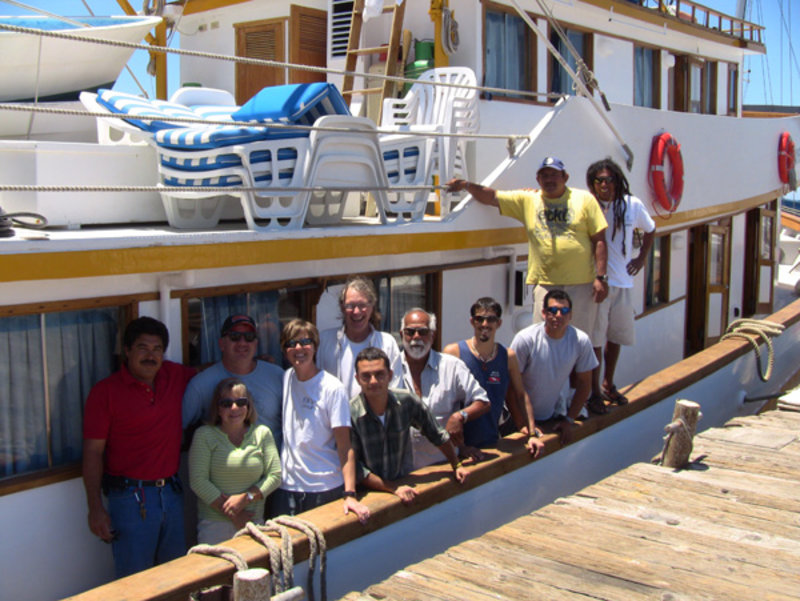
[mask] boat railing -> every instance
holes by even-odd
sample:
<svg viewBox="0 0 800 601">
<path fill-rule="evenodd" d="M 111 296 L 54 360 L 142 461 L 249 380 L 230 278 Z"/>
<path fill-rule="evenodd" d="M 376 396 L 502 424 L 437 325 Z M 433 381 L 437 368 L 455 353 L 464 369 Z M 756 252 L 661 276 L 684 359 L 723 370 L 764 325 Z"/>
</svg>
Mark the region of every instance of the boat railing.
<svg viewBox="0 0 800 601">
<path fill-rule="evenodd" d="M 765 28 L 761 26 L 737 17 L 731 16 L 691 0 L 630 0 L 646 8 L 652 8 L 662 13 L 676 18 L 680 20 L 697 24 L 737 38 L 757 43 L 762 43 L 762 32 Z"/>
</svg>

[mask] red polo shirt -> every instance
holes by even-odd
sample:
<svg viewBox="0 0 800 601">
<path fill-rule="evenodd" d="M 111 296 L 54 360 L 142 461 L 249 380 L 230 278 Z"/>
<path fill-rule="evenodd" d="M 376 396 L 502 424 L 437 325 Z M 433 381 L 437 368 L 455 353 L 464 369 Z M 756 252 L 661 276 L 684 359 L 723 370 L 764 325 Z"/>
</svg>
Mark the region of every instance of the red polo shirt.
<svg viewBox="0 0 800 601">
<path fill-rule="evenodd" d="M 120 370 L 97 383 L 90 391 L 84 411 L 84 439 L 102 439 L 106 440 L 105 453 L 105 472 L 111 475 L 122 476 L 139 480 L 154 480 L 171 476 L 177 472 L 180 458 L 181 428 L 181 404 L 186 384 L 197 373 L 195 369 L 165 360 L 156 375 L 154 387 L 135 379 L 124 364 Z"/>
</svg>

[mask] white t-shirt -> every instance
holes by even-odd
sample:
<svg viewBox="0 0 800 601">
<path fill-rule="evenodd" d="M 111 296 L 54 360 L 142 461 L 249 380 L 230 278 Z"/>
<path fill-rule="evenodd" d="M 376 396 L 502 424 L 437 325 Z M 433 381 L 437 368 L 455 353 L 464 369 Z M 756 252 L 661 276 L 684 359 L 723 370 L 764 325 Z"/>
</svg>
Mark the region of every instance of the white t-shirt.
<svg viewBox="0 0 800 601">
<path fill-rule="evenodd" d="M 371 326 L 371 333 L 364 341 L 357 343 L 350 341 L 344 333 L 344 327 L 324 330 L 320 335 L 320 344 L 316 354 L 316 363 L 319 368 L 328 372 L 340 380 L 344 385 L 348 393 L 348 399 L 352 398 L 360 393 L 361 389 L 355 378 L 355 358 L 360 351 L 371 346 L 383 350 L 388 356 L 393 374 L 390 388 L 402 388 L 402 357 L 397 343 L 391 334 L 375 330 Z"/>
<path fill-rule="evenodd" d="M 633 248 L 633 230 L 637 228 L 649 233 L 655 231 L 655 224 L 641 200 L 633 196 L 626 196 L 626 203 L 624 235 L 626 255 L 622 253 L 623 234 L 621 230 L 614 231 L 614 224 L 613 203 L 608 203 L 605 207 L 600 203 L 608 224 L 605 234 L 608 251 L 607 272 L 609 285 L 618 287 L 627 288 L 633 287 L 635 278 L 627 273 L 627 264 L 638 255 L 639 250 Z"/>
<path fill-rule="evenodd" d="M 489 403 L 488 395 L 474 377 L 465 363 L 459 358 L 431 350 L 426 364 L 422 371 L 420 378 L 423 404 L 429 409 L 438 424 L 444 429 L 449 418 L 453 413 L 462 409 L 474 402 L 482 402 Z M 411 428 L 411 435 L 413 454 L 413 468 L 417 469 L 444 460 L 442 452 L 435 446 L 416 428 Z M 407 390 L 414 391 L 413 377 L 403 355 L 404 385 Z"/>
<path fill-rule="evenodd" d="M 510 346 L 516 353 L 525 389 L 528 393 L 533 407 L 535 420 L 542 421 L 552 418 L 563 387 L 568 380 L 573 367 L 579 373 L 593 370 L 598 364 L 590 338 L 582 331 L 570 325 L 561 339 L 553 339 L 545 333 L 545 323 L 538 323 L 522 330 L 516 334 Z"/>
<path fill-rule="evenodd" d="M 312 378 L 306 381 L 299 381 L 293 368 L 289 368 L 284 376 L 283 399 L 283 423 L 284 445 L 281 453 L 282 481 L 281 489 L 296 492 L 325 492 L 343 484 L 342 470 L 333 432 L 334 427 L 350 427 L 350 413 L 348 400 L 344 387 L 340 381 L 322 369 Z"/>
</svg>

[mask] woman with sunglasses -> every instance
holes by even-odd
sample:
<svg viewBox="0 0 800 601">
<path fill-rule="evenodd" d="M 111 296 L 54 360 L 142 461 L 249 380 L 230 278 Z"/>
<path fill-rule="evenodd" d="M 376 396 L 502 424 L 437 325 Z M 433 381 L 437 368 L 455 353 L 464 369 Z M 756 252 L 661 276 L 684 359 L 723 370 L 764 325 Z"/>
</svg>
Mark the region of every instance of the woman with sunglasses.
<svg viewBox="0 0 800 601">
<path fill-rule="evenodd" d="M 273 513 L 295 515 L 341 498 L 345 515 L 352 511 L 363 524 L 369 516 L 369 509 L 356 499 L 356 458 L 350 442 L 350 415 L 349 400 L 342 382 L 329 373 L 316 367 L 315 357 L 319 344 L 319 332 L 315 325 L 302 319 L 294 319 L 284 327 L 281 337 L 281 344 L 290 367 L 286 371 L 283 388 L 283 430 L 284 442 L 281 453 L 283 476 L 282 486 L 276 493 L 272 508 Z"/>
<path fill-rule="evenodd" d="M 198 498 L 198 543 L 214 544 L 229 539 L 249 521 L 263 523 L 265 498 L 281 484 L 280 458 L 272 433 L 268 427 L 258 424 L 252 396 L 243 382 L 237 378 L 226 378 L 217 385 L 210 405 L 208 425 L 200 427 L 195 433 L 189 454 L 190 485 Z"/>
</svg>

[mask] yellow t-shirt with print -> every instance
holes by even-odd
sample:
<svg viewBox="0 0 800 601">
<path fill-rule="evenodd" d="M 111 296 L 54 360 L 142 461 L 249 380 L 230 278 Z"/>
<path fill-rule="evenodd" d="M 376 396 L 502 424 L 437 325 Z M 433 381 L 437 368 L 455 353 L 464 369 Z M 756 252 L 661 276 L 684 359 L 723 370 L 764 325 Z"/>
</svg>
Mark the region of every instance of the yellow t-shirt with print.
<svg viewBox="0 0 800 601">
<path fill-rule="evenodd" d="M 568 285 L 591 283 L 595 277 L 595 265 L 592 251 L 591 236 L 607 228 L 607 222 L 596 200 L 588 191 L 568 188 L 564 194 L 556 199 L 543 199 L 540 190 L 497 191 L 496 196 L 501 214 L 516 219 L 526 226 L 529 244 L 527 284 Z"/>
</svg>

